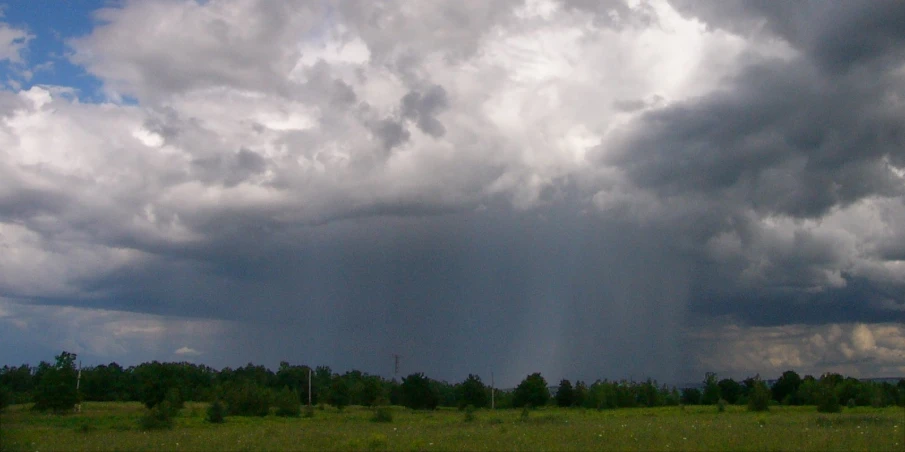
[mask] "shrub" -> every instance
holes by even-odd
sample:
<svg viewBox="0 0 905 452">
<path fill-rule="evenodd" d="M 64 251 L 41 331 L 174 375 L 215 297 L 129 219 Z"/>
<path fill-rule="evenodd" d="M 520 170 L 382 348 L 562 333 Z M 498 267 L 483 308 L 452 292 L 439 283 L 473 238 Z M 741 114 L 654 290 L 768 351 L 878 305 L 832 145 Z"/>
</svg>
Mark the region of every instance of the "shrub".
<svg viewBox="0 0 905 452">
<path fill-rule="evenodd" d="M 4 386 L 0 386 L 0 411 L 3 411 L 6 407 L 10 405 L 12 401 L 12 395 L 10 391 Z"/>
<path fill-rule="evenodd" d="M 207 413 L 206 420 L 211 423 L 221 423 L 225 422 L 226 408 L 223 404 L 219 399 L 215 399 L 207 409 Z"/>
<path fill-rule="evenodd" d="M 307 405 L 309 406 L 306 406 L 303 413 L 303 417 L 308 418 L 313 418 L 315 414 L 315 410 L 313 406 Z"/>
<path fill-rule="evenodd" d="M 728 402 L 724 399 L 720 398 L 717 403 L 718 412 L 723 413 L 721 412 L 725 412 Z"/>
<path fill-rule="evenodd" d="M 291 390 L 287 387 L 284 387 L 276 397 L 276 407 L 277 405 L 276 415 L 283 417 L 298 417 L 301 412 L 299 399 L 297 393 Z"/>
<path fill-rule="evenodd" d="M 849 398 L 846 405 L 848 409 L 854 408 L 857 406 L 854 398 Z"/>
<path fill-rule="evenodd" d="M 841 411 L 841 406 L 838 398 L 832 388 L 827 385 L 822 385 L 817 395 L 817 408 L 818 412 L 829 413 L 837 413 Z"/>
<path fill-rule="evenodd" d="M 522 421 L 526 421 L 529 419 L 530 415 L 530 403 L 529 405 L 525 405 L 522 409 L 520 415 L 520 420 Z"/>
<path fill-rule="evenodd" d="M 385 406 L 378 406 L 374 411 L 374 415 L 371 420 L 374 422 L 385 423 L 390 423 L 393 419 L 392 412 L 389 407 Z"/>
<path fill-rule="evenodd" d="M 748 411 L 768 411 L 772 394 L 763 381 L 756 380 L 753 385 L 748 398 Z"/>
<path fill-rule="evenodd" d="M 164 401 L 149 409 L 140 419 L 140 426 L 142 430 L 151 430 L 168 429 L 172 428 L 174 424 L 173 415 L 174 410 L 170 405 L 168 401 Z"/>
<path fill-rule="evenodd" d="M 471 405 L 469 405 L 465 407 L 464 414 L 464 422 L 473 422 L 475 419 L 475 407 Z"/>
<path fill-rule="evenodd" d="M 165 401 L 168 402 L 171 414 L 176 415 L 184 407 L 184 403 L 183 399 L 181 395 L 181 391 L 177 388 L 170 388 L 166 394 Z"/>
<path fill-rule="evenodd" d="M 76 388 L 77 372 L 74 364 L 76 355 L 64 351 L 56 357 L 56 364 L 52 366 L 47 366 L 43 372 L 40 380 L 34 391 L 34 409 L 40 411 L 51 411 L 58 414 L 72 411 L 78 402 L 79 398 Z"/>
<path fill-rule="evenodd" d="M 265 416 L 269 413 L 270 399 L 270 394 L 268 390 L 247 382 L 239 386 L 233 385 L 224 391 L 224 397 L 227 404 L 227 410 L 229 415 L 248 416 Z"/>
</svg>

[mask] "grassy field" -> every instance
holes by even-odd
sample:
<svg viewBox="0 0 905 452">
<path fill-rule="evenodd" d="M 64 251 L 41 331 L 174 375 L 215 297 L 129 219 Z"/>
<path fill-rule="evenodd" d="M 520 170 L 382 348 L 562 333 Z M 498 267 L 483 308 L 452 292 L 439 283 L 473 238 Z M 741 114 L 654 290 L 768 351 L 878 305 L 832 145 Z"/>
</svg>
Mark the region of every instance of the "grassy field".
<svg viewBox="0 0 905 452">
<path fill-rule="evenodd" d="M 526 420 L 519 410 L 478 410 L 470 422 L 461 411 L 415 412 L 394 406 L 392 423 L 371 423 L 372 412 L 366 408 L 350 407 L 341 412 L 331 408 L 316 410 L 313 418 L 280 418 L 272 415 L 261 418 L 228 417 L 225 424 L 214 425 L 204 422 L 205 405 L 189 403 L 179 416 L 174 430 L 146 431 L 139 430 L 138 421 L 145 410 L 139 403 L 84 403 L 82 413 L 62 416 L 38 414 L 22 406 L 13 406 L 0 416 L 0 451 L 102 450 L 494 450 L 836 450 L 905 451 L 905 411 L 901 407 L 881 409 L 865 408 L 844 409 L 842 414 L 818 414 L 813 407 L 774 407 L 767 413 L 749 413 L 741 407 L 729 407 L 725 413 L 718 413 L 715 407 L 680 407 L 627 409 L 605 411 L 548 408 L 532 411 Z"/>
</svg>

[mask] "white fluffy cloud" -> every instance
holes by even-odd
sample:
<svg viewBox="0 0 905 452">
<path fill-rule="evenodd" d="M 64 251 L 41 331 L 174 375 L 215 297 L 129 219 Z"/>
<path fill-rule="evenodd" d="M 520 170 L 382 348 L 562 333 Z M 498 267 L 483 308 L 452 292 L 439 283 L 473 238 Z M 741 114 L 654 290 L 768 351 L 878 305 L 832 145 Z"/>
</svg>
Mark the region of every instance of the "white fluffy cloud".
<svg viewBox="0 0 905 452">
<path fill-rule="evenodd" d="M 711 369 L 728 377 L 745 378 L 754 370 L 768 377 L 777 376 L 787 370 L 794 370 L 803 375 L 812 374 L 819 377 L 823 372 L 834 372 L 853 377 L 880 377 L 899 376 L 905 374 L 905 327 L 899 324 L 833 324 L 817 326 L 791 325 L 772 327 L 743 327 L 732 324 L 713 328 L 708 332 L 698 331 L 692 333 L 693 343 L 701 347 L 694 353 L 704 368 Z"/>
</svg>

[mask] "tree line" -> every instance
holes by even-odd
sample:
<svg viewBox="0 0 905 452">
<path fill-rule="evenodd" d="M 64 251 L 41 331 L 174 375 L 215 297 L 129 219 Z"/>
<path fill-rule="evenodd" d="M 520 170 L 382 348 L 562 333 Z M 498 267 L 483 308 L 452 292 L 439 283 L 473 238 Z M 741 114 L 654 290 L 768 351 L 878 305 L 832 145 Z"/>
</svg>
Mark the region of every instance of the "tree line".
<svg viewBox="0 0 905 452">
<path fill-rule="evenodd" d="M 471 374 L 461 382 L 453 383 L 432 379 L 421 373 L 413 373 L 398 381 L 354 370 L 340 374 L 325 366 L 312 367 L 281 362 L 276 371 L 250 363 L 243 367 L 218 369 L 187 362 L 151 362 L 125 368 L 116 363 L 83 368 L 79 378 L 75 354 L 62 351 L 53 364 L 43 361 L 37 366 L 5 366 L 0 369 L 0 408 L 12 404 L 33 403 L 36 410 L 65 412 L 81 401 L 139 401 L 151 409 L 166 402 L 170 406 L 180 406 L 185 401 L 222 403 L 225 413 L 235 415 L 267 415 L 271 406 L 290 414 L 298 413 L 300 404 L 331 405 L 340 409 L 350 405 L 370 406 L 397 405 L 418 409 L 434 409 L 438 407 L 489 407 L 492 399 L 496 408 L 539 407 L 549 405 L 603 409 L 684 405 L 761 404 L 813 405 L 832 411 L 841 404 L 852 406 L 905 406 L 905 379 L 893 383 L 866 381 L 831 373 L 817 377 L 786 371 L 770 386 L 758 376 L 738 381 L 708 373 L 699 387 L 680 388 L 659 384 L 655 381 L 599 380 L 592 382 L 561 380 L 557 386 L 550 386 L 540 373 L 530 374 L 512 390 L 491 389 L 479 376 Z"/>
</svg>

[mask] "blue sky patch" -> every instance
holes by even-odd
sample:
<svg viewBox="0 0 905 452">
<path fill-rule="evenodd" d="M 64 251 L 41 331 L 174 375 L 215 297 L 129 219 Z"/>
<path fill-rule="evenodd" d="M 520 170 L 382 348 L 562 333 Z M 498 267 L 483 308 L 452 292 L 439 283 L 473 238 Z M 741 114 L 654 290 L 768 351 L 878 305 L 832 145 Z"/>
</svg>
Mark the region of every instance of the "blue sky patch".
<svg viewBox="0 0 905 452">
<path fill-rule="evenodd" d="M 118 3 L 107 0 L 18 0 L 4 3 L 0 6 L 3 12 L 2 21 L 12 27 L 26 30 L 32 37 L 22 55 L 22 63 L 0 62 L 0 80 L 7 88 L 16 87 L 27 89 L 36 85 L 55 85 L 71 87 L 77 90 L 81 102 L 99 102 L 104 98 L 101 92 L 102 82 L 79 66 L 72 64 L 67 56 L 73 51 L 66 44 L 67 40 L 88 34 L 94 26 L 93 12 L 100 8 Z"/>
</svg>

